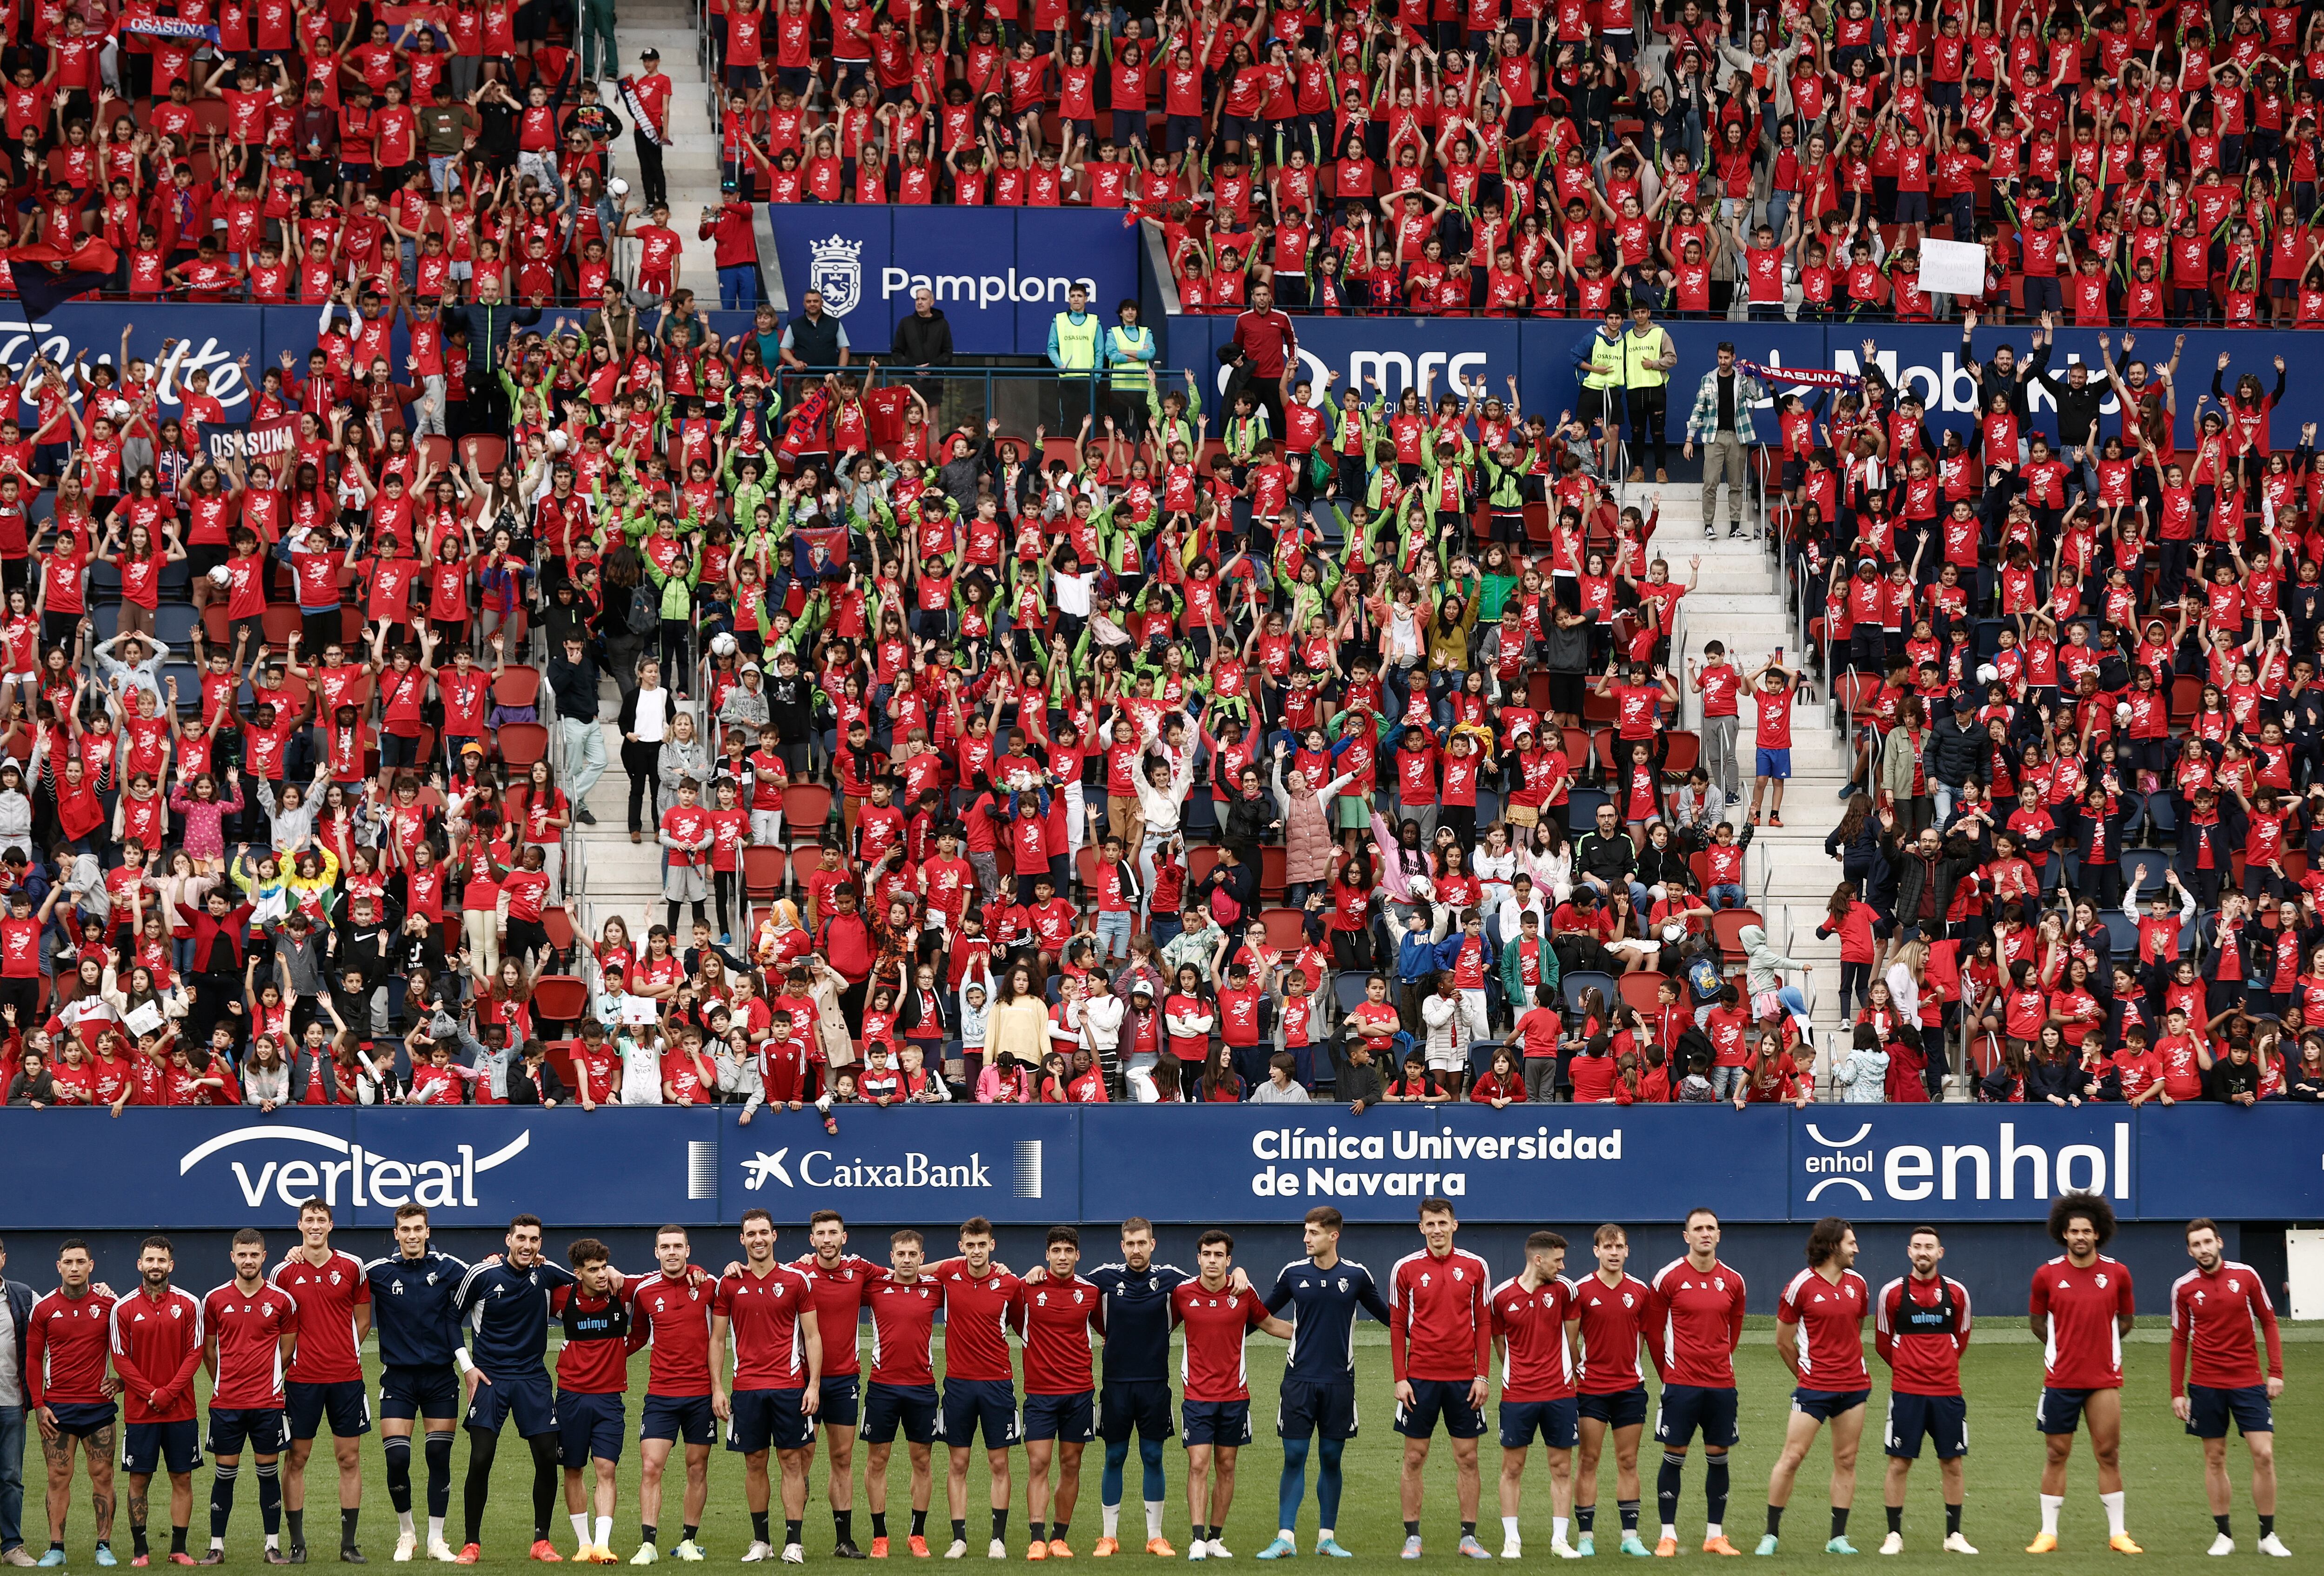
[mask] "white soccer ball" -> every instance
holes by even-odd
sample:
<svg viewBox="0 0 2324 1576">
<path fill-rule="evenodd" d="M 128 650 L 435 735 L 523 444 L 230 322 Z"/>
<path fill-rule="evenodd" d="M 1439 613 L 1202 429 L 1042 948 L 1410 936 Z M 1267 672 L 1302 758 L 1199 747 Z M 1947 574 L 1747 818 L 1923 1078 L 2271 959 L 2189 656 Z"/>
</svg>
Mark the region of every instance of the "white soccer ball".
<svg viewBox="0 0 2324 1576">
<path fill-rule="evenodd" d="M 1665 926 L 1662 932 L 1663 940 L 1667 944 L 1675 945 L 1682 941 L 1685 934 L 1685 926 L 1677 922 L 1671 922 Z"/>
<path fill-rule="evenodd" d="M 1419 899 L 1431 899 L 1434 896 L 1433 882 L 1428 877 L 1416 876 L 1410 879 L 1407 883 L 1408 893 L 1412 898 Z"/>
<path fill-rule="evenodd" d="M 549 444 L 553 452 L 563 452 L 567 448 L 569 442 L 568 435 L 563 429 L 555 429 L 549 434 Z"/>
<path fill-rule="evenodd" d="M 616 178 L 607 181 L 606 189 L 608 194 L 616 198 L 626 196 L 630 189 L 627 182 L 623 180 Z"/>
<path fill-rule="evenodd" d="M 738 650 L 738 642 L 732 633 L 722 632 L 713 637 L 710 643 L 712 651 L 721 657 L 732 655 Z"/>
<path fill-rule="evenodd" d="M 231 570 L 226 566 L 222 564 L 212 567 L 208 572 L 208 579 L 215 585 L 222 587 L 229 585 L 232 578 Z"/>
<path fill-rule="evenodd" d="M 2121 724 L 2126 724 L 2131 721 L 2132 708 L 2127 702 L 2117 703 L 2116 710 L 2116 721 Z"/>
<path fill-rule="evenodd" d="M 134 407 L 125 400 L 115 400 L 111 404 L 106 413 L 115 421 L 124 421 L 134 415 Z"/>
<path fill-rule="evenodd" d="M 1977 671 L 1978 681 L 1982 685 L 1989 685 L 1997 681 L 1999 675 L 1997 668 L 1994 664 L 1987 663 L 1979 666 Z"/>
</svg>

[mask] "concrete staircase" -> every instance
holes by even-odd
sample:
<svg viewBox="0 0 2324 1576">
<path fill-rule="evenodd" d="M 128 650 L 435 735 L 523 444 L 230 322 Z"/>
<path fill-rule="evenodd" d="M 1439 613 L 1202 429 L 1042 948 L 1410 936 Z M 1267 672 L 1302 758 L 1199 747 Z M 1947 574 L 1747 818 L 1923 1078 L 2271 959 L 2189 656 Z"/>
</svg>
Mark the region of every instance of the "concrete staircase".
<svg viewBox="0 0 2324 1576">
<path fill-rule="evenodd" d="M 1838 942 L 1814 936 L 1840 871 L 1821 845 L 1844 808 L 1837 791 L 1848 774 L 1849 749 L 1834 733 L 1828 687 L 1820 677 L 1812 681 L 1814 699 L 1794 705 L 1792 729 L 1792 778 L 1784 792 L 1783 827 L 1761 825 L 1746 858 L 1747 888 L 1776 949 L 1814 968 L 1810 982 L 1819 1040 L 1840 1025 Z M 1785 666 L 1796 674 L 1803 666 L 1773 549 L 1762 540 L 1729 539 L 1722 503 L 1716 539 L 1704 539 L 1698 484 L 1662 487 L 1661 521 L 1650 547 L 1668 561 L 1673 580 L 1685 581 L 1690 557 L 1702 558 L 1699 587 L 1682 600 L 1683 650 L 1673 652 L 1672 669 L 1683 679 L 1685 660 L 1701 661 L 1705 642 L 1719 640 L 1736 666 L 1751 672 L 1781 648 Z M 1729 816 L 1739 827 L 1747 821 L 1757 743 L 1755 707 L 1745 698 L 1737 750 L 1743 803 L 1730 807 Z M 1683 701 L 1682 723 L 1699 728 L 1699 705 L 1690 691 Z M 1632 484 L 1624 502 L 1644 508 L 1655 487 Z"/>
<path fill-rule="evenodd" d="M 674 88 L 669 113 L 671 145 L 661 151 L 671 210 L 671 226 L 683 237 L 678 286 L 696 291 L 698 307 L 716 308 L 718 300 L 714 244 L 696 237 L 705 207 L 714 209 L 720 204 L 719 138 L 709 107 L 694 16 L 688 0 L 623 0 L 617 21 L 621 73 L 636 74 L 641 52 L 649 47 L 659 51 L 661 70 L 671 78 Z M 615 161 L 618 174 L 632 183 L 633 203 L 640 199 L 633 151 L 625 140 Z M 634 256 L 622 261 L 633 268 Z"/>
</svg>

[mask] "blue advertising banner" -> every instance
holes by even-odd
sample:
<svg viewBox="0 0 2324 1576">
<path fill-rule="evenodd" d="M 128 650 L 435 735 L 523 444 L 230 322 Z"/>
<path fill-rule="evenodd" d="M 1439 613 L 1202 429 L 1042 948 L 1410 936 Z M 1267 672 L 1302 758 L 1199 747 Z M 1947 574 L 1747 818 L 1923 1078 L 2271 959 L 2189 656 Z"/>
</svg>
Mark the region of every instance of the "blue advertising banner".
<svg viewBox="0 0 2324 1576">
<path fill-rule="evenodd" d="M 2040 1220 L 2061 1191 L 2099 1192 L 2125 1220 L 2324 1218 L 2324 1128 L 2305 1106 L 2053 1109 L 2004 1105 L 1827 1106 L 1775 1109 L 1380 1107 L 1363 1114 L 1317 1106 L 957 1106 L 843 1109 L 828 1131 L 819 1112 L 763 1110 L 746 1124 L 739 1109 L 291 1108 L 264 1117 L 247 1111 L 0 1111 L 0 1230 L 222 1229 L 279 1221 L 303 1198 L 324 1197 L 348 1224 L 387 1226 L 401 1203 L 422 1203 L 449 1225 L 489 1225 L 527 1210 L 564 1225 L 732 1224 L 754 1206 L 792 1223 L 825 1206 L 867 1224 L 949 1224 L 979 1213 L 1004 1225 L 1117 1221 L 1132 1214 L 1179 1224 L 1286 1222 L 1325 1203 L 1357 1222 L 1408 1221 L 1422 1197 L 1445 1196 L 1473 1221 L 1674 1221 L 1703 1203 L 1734 1222 L 1784 1222 L 1837 1213 L 1862 1222 Z"/>
<path fill-rule="evenodd" d="M 1775 1108 L 1726 1113 L 1711 1157 L 1651 1111 L 1642 1122 L 1636 1108 L 1561 1105 L 1499 1112 L 1472 1106 L 1381 1107 L 1355 1118 L 1342 1106 L 1288 1107 L 1244 1105 L 1188 1109 L 1170 1147 L 1193 1162 L 1176 1171 L 1163 1190 L 1173 1220 L 1238 1221 L 1293 1220 L 1324 1203 L 1356 1221 L 1408 1221 L 1423 1198 L 1445 1196 L 1463 1213 L 1494 1220 L 1510 1210 L 1552 1212 L 1559 1217 L 1674 1219 L 1699 1204 L 1738 1210 L 1738 1218 L 1782 1218 L 1786 1116 Z M 1087 1220 L 1157 1214 L 1152 1169 L 1123 1159 L 1148 1151 L 1148 1120 L 1138 1107 L 1107 1108 L 1085 1112 L 1081 1202 Z M 1691 1164 L 1674 1165 L 1673 1141 L 1683 1143 Z"/>
<path fill-rule="evenodd" d="M 448 1224 L 489 1224 L 524 1211 L 574 1223 L 643 1226 L 709 1217 L 716 1211 L 717 1122 L 714 1112 L 605 1108 L 591 1114 L 510 1108 L 288 1107 L 266 1116 L 245 1110 L 124 1110 L 117 1119 L 98 1111 L 9 1111 L 0 1137 L 0 1220 L 28 1229 L 232 1228 L 283 1220 L 307 1197 L 323 1197 L 348 1225 L 391 1227 L 395 1207 L 416 1201 Z"/>
<path fill-rule="evenodd" d="M 887 355 L 897 320 L 911 313 L 914 291 L 927 287 L 949 321 L 955 350 L 964 355 L 1043 355 L 1050 324 L 1075 282 L 1086 285 L 1101 320 L 1111 323 L 1117 302 L 1138 294 L 1137 237 L 1118 211 L 1036 208 L 939 209 L 905 206 L 835 205 L 776 208 L 771 213 L 777 255 L 788 299 L 797 306 L 810 289 L 822 294 L 825 310 L 845 325 L 855 362 Z"/>
<path fill-rule="evenodd" d="M 980 1213 L 1000 1224 L 1045 1224 L 1080 1218 L 1084 1133 L 1080 1109 L 1053 1106 L 957 1107 L 904 1106 L 887 1111 L 859 1109 L 840 1115 L 836 1132 L 826 1131 L 820 1112 L 763 1109 L 746 1124 L 733 1107 L 722 1118 L 719 1197 L 723 1220 L 735 1222 L 749 1207 L 765 1208 L 779 1221 L 801 1219 L 816 1207 L 837 1208 L 852 1221 L 906 1224 L 954 1221 Z M 1162 1140 L 1158 1129 L 1139 1135 L 1150 1144 Z"/>
<path fill-rule="evenodd" d="M 1554 417 L 1576 404 L 1575 353 L 1597 326 L 1581 319 L 1444 319 L 1296 317 L 1301 369 L 1319 401 L 1376 383 L 1391 400 L 1415 387 L 1427 401 L 1483 378 L 1489 395 L 1505 399 L 1514 375 L 1525 411 Z M 1670 380 L 1669 441 L 1679 444 L 1698 381 L 1713 366 L 1717 344 L 1732 341 L 1742 358 L 1767 366 L 1862 371 L 1864 342 L 1873 341 L 1877 363 L 1893 384 L 1923 400 L 1932 433 L 1973 426 L 1978 391 L 1961 356 L 1960 327 L 1657 320 L 1673 339 L 1680 358 Z M 2208 391 L 2220 354 L 2231 358 L 2226 382 L 2253 372 L 2272 392 L 2277 356 L 2296 373 L 2311 336 L 2264 331 L 2192 330 L 2178 351 L 2176 416 L 2181 442 L 2192 441 L 2194 397 Z M 1180 316 L 1167 320 L 1166 364 L 1194 369 L 1207 388 L 1223 388 L 1227 374 L 1215 355 L 1233 336 L 1232 317 Z M 2293 375 L 2272 417 L 2278 445 L 2292 445 L 2304 422 L 2324 423 L 2324 381 Z M 2098 330 L 2060 328 L 2047 369 L 2061 378 L 2079 361 L 2103 382 Z M 2116 364 L 2167 362 L 2180 336 L 2168 332 L 2112 336 Z M 1982 361 L 2006 344 L 2023 360 L 2031 351 L 2028 326 L 1979 327 L 1973 337 L 1974 355 Z M 2056 433 L 2056 403 L 2037 382 L 2030 394 L 2034 429 Z M 1761 438 L 1774 438 L 1773 398 L 1817 392 L 1784 384 L 1778 375 L 1758 420 Z M 2118 431 L 2116 402 L 2107 398 L 2102 436 Z"/>
</svg>

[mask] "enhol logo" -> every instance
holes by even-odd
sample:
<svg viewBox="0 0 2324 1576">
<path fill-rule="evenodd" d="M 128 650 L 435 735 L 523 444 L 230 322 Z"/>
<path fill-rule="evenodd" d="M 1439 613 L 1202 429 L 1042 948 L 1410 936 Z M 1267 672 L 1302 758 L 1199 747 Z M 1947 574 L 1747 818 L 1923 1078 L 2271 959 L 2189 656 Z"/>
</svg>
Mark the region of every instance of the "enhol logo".
<svg viewBox="0 0 2324 1576">
<path fill-rule="evenodd" d="M 908 1151 L 896 1160 L 842 1159 L 830 1148 L 804 1150 L 793 1164 L 788 1147 L 772 1152 L 760 1151 L 738 1162 L 744 1172 L 744 1189 L 756 1193 L 774 1182 L 785 1187 L 844 1189 L 921 1188 L 973 1190 L 994 1188 L 992 1166 L 979 1151 L 973 1151 L 963 1160 L 944 1163 L 921 1151 Z M 1009 1163 L 1010 1190 L 1015 1197 L 1038 1199 L 1043 1195 L 1044 1172 L 1043 1140 L 1016 1141 Z"/>
<path fill-rule="evenodd" d="M 269 1195 L 288 1207 L 318 1195 L 328 1204 L 340 1204 L 343 1183 L 348 1204 L 394 1207 L 411 1202 L 431 1209 L 477 1208 L 474 1178 L 516 1157 L 529 1147 L 530 1129 L 499 1149 L 479 1159 L 472 1145 L 457 1145 L 457 1160 L 433 1159 L 408 1161 L 374 1153 L 335 1135 L 300 1126 L 248 1129 L 216 1137 L 182 1154 L 177 1169 L 180 1177 L 223 1150 L 252 1143 L 278 1142 L 309 1145 L 346 1157 L 340 1160 L 269 1159 L 254 1173 L 238 1158 L 229 1164 L 248 1208 L 272 1210 Z"/>
<path fill-rule="evenodd" d="M 2130 1121 L 2112 1123 L 2110 1152 L 2096 1144 L 2076 1143 L 2055 1147 L 2018 1143 L 2015 1121 L 1998 1122 L 1994 1144 L 1881 1144 L 1873 1138 L 1875 1124 L 1868 1120 L 1846 1137 L 1834 1138 L 1810 1122 L 1803 1131 L 1816 1147 L 1800 1157 L 1803 1176 L 1811 1180 L 1802 1197 L 1812 1203 L 1829 1193 L 1852 1194 L 1858 1203 L 1917 1203 L 1935 1198 L 1944 1201 L 2047 1201 L 2054 1193 L 2088 1192 L 2128 1202 L 2133 1175 Z"/>
</svg>

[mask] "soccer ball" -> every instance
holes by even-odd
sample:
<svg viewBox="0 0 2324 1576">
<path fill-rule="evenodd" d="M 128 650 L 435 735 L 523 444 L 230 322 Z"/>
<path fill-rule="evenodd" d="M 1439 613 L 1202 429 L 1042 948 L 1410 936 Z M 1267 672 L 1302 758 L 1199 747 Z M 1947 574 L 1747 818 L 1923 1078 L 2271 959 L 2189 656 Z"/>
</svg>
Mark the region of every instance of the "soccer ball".
<svg viewBox="0 0 2324 1576">
<path fill-rule="evenodd" d="M 1408 894 L 1415 899 L 1433 899 L 1434 894 L 1433 881 L 1425 876 L 1416 876 L 1410 879 L 1407 884 Z"/>
<path fill-rule="evenodd" d="M 1682 923 L 1673 922 L 1665 925 L 1662 932 L 1663 940 L 1667 944 L 1675 945 L 1683 939 L 1685 933 L 1685 927 Z"/>
<path fill-rule="evenodd" d="M 124 421 L 134 414 L 134 408 L 128 401 L 122 400 L 115 400 L 106 412 L 115 421 Z"/>
<path fill-rule="evenodd" d="M 2118 724 L 2128 724 L 2132 716 L 2132 709 L 2128 702 L 2118 703 L 2116 711 L 2116 719 Z"/>
<path fill-rule="evenodd" d="M 568 436 L 563 429 L 555 429 L 549 434 L 549 443 L 552 451 L 561 453 L 567 448 L 569 441 Z"/>
<path fill-rule="evenodd" d="M 208 572 L 208 577 L 212 584 L 223 587 L 230 584 L 232 577 L 230 569 L 222 564 L 211 568 Z"/>
<path fill-rule="evenodd" d="M 1978 681 L 1982 685 L 1990 685 L 1998 679 L 1998 669 L 1994 664 L 1987 663 L 1979 666 L 1977 671 Z"/>
<path fill-rule="evenodd" d="M 616 198 L 626 196 L 630 189 L 626 181 L 618 178 L 607 181 L 606 189 L 608 194 Z"/>
<path fill-rule="evenodd" d="M 733 654 L 738 650 L 738 642 L 731 633 L 722 632 L 712 638 L 710 644 L 713 653 L 722 657 Z"/>
</svg>

